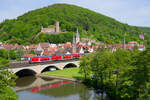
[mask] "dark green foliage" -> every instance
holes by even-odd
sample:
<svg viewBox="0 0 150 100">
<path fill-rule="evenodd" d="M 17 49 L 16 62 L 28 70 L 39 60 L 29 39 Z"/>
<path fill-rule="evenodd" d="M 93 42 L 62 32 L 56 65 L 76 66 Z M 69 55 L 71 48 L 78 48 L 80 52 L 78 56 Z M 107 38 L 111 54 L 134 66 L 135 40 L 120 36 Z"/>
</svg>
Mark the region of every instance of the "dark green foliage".
<svg viewBox="0 0 150 100">
<path fill-rule="evenodd" d="M 97 89 L 99 88 L 105 91 L 110 96 L 112 100 L 149 100 L 150 98 L 150 62 L 150 46 L 148 45 L 146 50 L 141 52 L 136 49 L 136 48 L 132 51 L 125 50 L 119 49 L 115 52 L 110 52 L 109 50 L 102 48 L 96 52 L 85 57 L 81 58 L 80 67 L 80 72 L 84 74 L 86 81 L 88 78 L 88 84 L 90 84 Z"/>
<path fill-rule="evenodd" d="M 16 59 L 16 52 L 13 50 L 9 50 L 8 52 L 9 58 L 13 60 Z"/>
<path fill-rule="evenodd" d="M 24 50 L 20 49 L 19 48 L 16 52 L 16 59 L 19 60 L 20 60 L 20 59 L 24 54 Z"/>
<path fill-rule="evenodd" d="M 150 28 L 148 27 L 138 27 L 138 29 L 142 31 L 150 34 Z"/>
<path fill-rule="evenodd" d="M 13 50 L 8 50 L 0 49 L 0 57 L 4 58 L 5 59 L 9 59 L 13 60 L 16 59 L 16 52 Z"/>
<path fill-rule="evenodd" d="M 7 59 L 8 59 L 8 51 L 3 49 L 1 49 L 0 52 L 0 57 Z"/>
<path fill-rule="evenodd" d="M 61 43 L 72 42 L 73 37 L 73 33 L 71 32 L 67 32 L 67 33 L 53 34 L 40 34 L 39 36 L 39 40 L 40 38 L 39 42 L 44 42 L 57 43 L 55 44 Z"/>
<path fill-rule="evenodd" d="M 0 91 L 0 100 L 18 100 L 18 96 L 17 96 L 15 91 L 12 91 L 14 90 L 10 87 L 6 87 L 5 90 L 3 87 L 3 91 Z"/>
<path fill-rule="evenodd" d="M 8 71 L 9 64 L 7 63 L 10 63 L 6 60 L 2 58 L 0 58 L 0 100 L 17 100 L 17 96 L 15 92 L 15 91 L 10 87 L 13 86 L 15 85 L 14 80 L 16 77 L 13 73 Z"/>
<path fill-rule="evenodd" d="M 20 49 L 16 50 L 17 51 L 12 50 L 8 50 L 0 49 L 0 57 L 4 58 L 3 59 L 16 60 L 17 59 L 18 61 L 21 57 L 22 56 L 24 55 L 24 51 Z"/>
<path fill-rule="evenodd" d="M 126 24 L 123 24 L 111 18 L 87 9 L 72 5 L 64 4 L 56 4 L 54 5 L 35 10 L 29 12 L 24 14 L 25 15 L 20 16 L 16 19 L 8 20 L 6 20 L 0 24 L 0 40 L 3 41 L 10 43 L 28 44 L 41 42 L 46 41 L 48 41 L 44 39 L 50 37 L 49 41 L 56 42 L 61 42 L 61 43 L 68 40 L 68 37 L 64 37 L 64 39 L 63 40 L 59 39 L 60 40 L 54 38 L 56 38 L 55 36 L 39 35 L 42 26 L 44 27 L 48 27 L 51 25 L 55 25 L 55 21 L 59 21 L 60 23 L 60 27 L 61 29 L 65 29 L 70 32 L 75 32 L 75 31 L 78 26 L 81 37 L 86 37 L 99 40 L 108 43 L 122 43 L 123 37 L 126 32 L 127 36 L 127 42 L 133 40 L 140 41 L 142 40 L 139 40 L 138 36 L 142 31 L 142 29 L 139 30 L 137 27 L 130 26 Z"/>
<path fill-rule="evenodd" d="M 35 54 L 34 50 L 32 50 L 28 53 L 31 54 Z"/>
</svg>

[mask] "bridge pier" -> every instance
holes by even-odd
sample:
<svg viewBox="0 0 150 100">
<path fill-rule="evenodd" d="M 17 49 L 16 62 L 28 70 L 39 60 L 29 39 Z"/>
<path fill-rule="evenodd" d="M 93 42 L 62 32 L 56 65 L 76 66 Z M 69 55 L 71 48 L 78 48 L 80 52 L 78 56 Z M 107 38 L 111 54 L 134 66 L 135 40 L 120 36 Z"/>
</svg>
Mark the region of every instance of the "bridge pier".
<svg viewBox="0 0 150 100">
<path fill-rule="evenodd" d="M 41 67 L 42 69 L 41 65 L 37 65 L 35 68 L 37 69 L 35 69 L 36 71 L 36 75 L 37 77 L 40 73 L 41 75 Z"/>
<path fill-rule="evenodd" d="M 60 66 L 60 70 L 63 70 L 64 64 L 62 63 L 58 66 Z"/>
</svg>

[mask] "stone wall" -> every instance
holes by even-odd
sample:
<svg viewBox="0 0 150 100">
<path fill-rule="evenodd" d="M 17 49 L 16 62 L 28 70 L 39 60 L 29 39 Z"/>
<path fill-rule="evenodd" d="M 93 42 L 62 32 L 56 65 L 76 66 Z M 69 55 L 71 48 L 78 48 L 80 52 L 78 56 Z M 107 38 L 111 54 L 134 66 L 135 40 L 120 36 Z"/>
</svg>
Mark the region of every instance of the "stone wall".
<svg viewBox="0 0 150 100">
<path fill-rule="evenodd" d="M 55 28 L 42 28 L 41 31 L 41 33 L 55 33 Z"/>
</svg>

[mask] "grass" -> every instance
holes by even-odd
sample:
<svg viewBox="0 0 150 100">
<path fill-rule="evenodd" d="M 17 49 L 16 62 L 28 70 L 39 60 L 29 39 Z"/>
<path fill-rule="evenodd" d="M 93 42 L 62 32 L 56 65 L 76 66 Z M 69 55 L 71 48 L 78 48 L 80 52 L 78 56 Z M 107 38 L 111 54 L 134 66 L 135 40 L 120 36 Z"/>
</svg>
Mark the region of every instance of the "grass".
<svg viewBox="0 0 150 100">
<path fill-rule="evenodd" d="M 53 71 L 42 73 L 42 75 L 50 75 L 62 77 L 69 78 L 81 79 L 83 77 L 79 72 L 79 68 L 66 68 L 68 69 L 60 70 Z"/>
</svg>

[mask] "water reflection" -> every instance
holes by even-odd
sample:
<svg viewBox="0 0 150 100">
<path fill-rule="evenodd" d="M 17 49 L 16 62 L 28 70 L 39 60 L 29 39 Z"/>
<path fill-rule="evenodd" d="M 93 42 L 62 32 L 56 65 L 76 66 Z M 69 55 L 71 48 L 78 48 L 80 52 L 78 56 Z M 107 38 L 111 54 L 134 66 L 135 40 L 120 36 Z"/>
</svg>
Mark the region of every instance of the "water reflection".
<svg viewBox="0 0 150 100">
<path fill-rule="evenodd" d="M 41 87 L 39 87 L 31 88 L 31 91 L 32 93 L 39 92 L 42 94 L 44 91 L 45 89 L 45 91 L 51 89 L 52 89 L 53 92 L 53 87 L 54 88 L 62 87 L 64 85 L 71 83 L 71 81 L 60 81 L 55 83 L 39 86 Z M 58 90 L 56 89 L 54 89 L 54 90 Z M 48 92 L 44 93 L 45 94 Z"/>
<path fill-rule="evenodd" d="M 109 100 L 106 94 L 107 93 L 102 93 L 104 94 L 94 94 L 94 98 L 92 99 L 97 100 Z"/>
<path fill-rule="evenodd" d="M 80 99 L 78 100 L 90 100 L 90 99 L 92 95 L 92 94 L 86 86 L 82 85 L 80 85 L 81 88 L 79 90 L 79 95 Z"/>
<path fill-rule="evenodd" d="M 36 80 L 36 77 L 30 76 L 26 77 L 19 78 L 14 82 L 16 82 L 16 86 L 19 87 L 29 86 L 31 84 Z"/>
<path fill-rule="evenodd" d="M 95 94 L 95 92 L 91 89 L 87 88 L 86 86 L 82 84 L 76 83 L 70 81 L 54 79 L 44 79 L 32 77 L 26 77 L 28 78 L 23 78 L 16 81 L 17 82 L 17 86 L 16 87 L 19 91 L 17 93 L 19 96 L 19 100 L 101 100 L 102 96 L 100 95 Z"/>
</svg>

